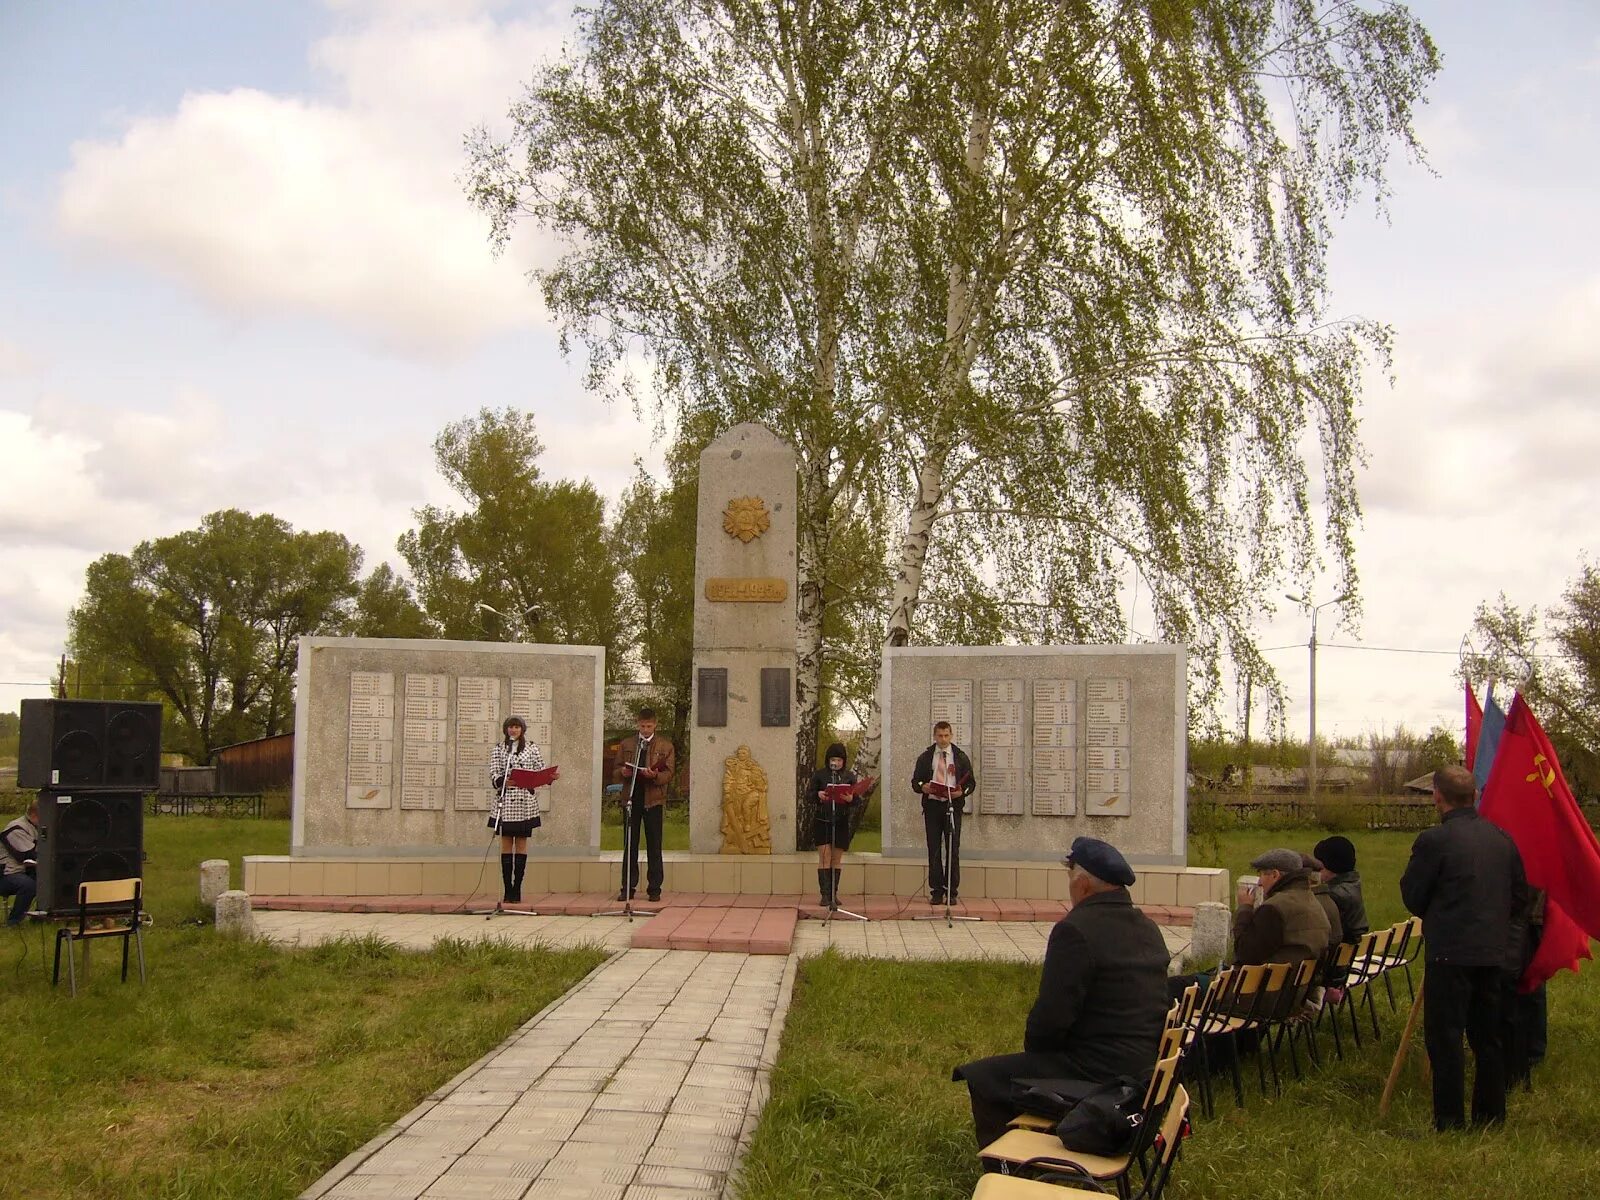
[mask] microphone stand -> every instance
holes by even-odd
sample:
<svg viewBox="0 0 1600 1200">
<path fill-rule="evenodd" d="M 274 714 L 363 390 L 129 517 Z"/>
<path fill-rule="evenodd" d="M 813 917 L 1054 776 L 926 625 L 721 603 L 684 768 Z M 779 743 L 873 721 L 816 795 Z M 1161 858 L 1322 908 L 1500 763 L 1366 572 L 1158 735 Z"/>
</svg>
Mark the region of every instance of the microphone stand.
<svg viewBox="0 0 1600 1200">
<path fill-rule="evenodd" d="M 955 838 L 954 803 L 964 802 L 964 797 L 945 795 L 944 800 L 944 826 L 941 836 L 942 850 L 945 863 L 945 900 L 942 918 L 950 928 L 956 920 L 975 922 L 983 920 L 979 916 L 962 913 L 953 913 L 951 896 L 954 890 L 954 879 L 958 872 L 957 848 Z M 921 921 L 942 919 L 939 913 L 916 915 L 915 920 Z"/>
<path fill-rule="evenodd" d="M 623 898 L 622 908 L 597 912 L 596 916 L 625 916 L 630 923 L 634 918 L 633 898 L 636 882 L 631 876 L 636 864 L 638 846 L 633 834 L 633 819 L 640 772 L 650 744 L 636 735 L 636 750 L 624 803 L 623 820 L 623 845 L 620 894 Z M 653 916 L 654 910 L 647 910 L 636 915 Z"/>
<path fill-rule="evenodd" d="M 870 919 L 866 916 L 841 907 L 838 898 L 839 885 L 829 888 L 829 899 L 824 919 L 825 926 L 829 926 L 836 917 L 865 922 Z M 830 802 L 829 843 L 830 873 L 833 848 L 837 843 L 838 804 Z M 839 882 L 842 886 L 842 870 Z"/>
<path fill-rule="evenodd" d="M 490 851 L 492 852 L 494 841 L 501 837 L 501 830 L 504 820 L 504 810 L 505 794 L 508 787 L 513 756 L 508 751 L 506 770 L 502 777 L 496 805 L 496 818 L 491 837 Z M 491 920 L 496 916 L 510 915 L 523 916 L 539 916 L 536 911 L 529 909 L 509 909 L 504 907 L 503 897 L 490 909 L 468 910 L 469 915 L 482 915 L 487 920 Z M 535 796 L 535 810 L 537 813 L 537 797 Z M 480 869 L 480 883 L 483 874 Z"/>
</svg>

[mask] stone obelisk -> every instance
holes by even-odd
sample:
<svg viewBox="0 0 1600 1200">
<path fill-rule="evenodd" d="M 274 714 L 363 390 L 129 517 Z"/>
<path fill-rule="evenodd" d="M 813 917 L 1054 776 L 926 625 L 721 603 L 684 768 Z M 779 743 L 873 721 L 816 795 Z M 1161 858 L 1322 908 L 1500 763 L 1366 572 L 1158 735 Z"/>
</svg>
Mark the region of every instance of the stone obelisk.
<svg viewBox="0 0 1600 1200">
<path fill-rule="evenodd" d="M 694 692 L 691 732 L 691 851 L 697 853 L 789 853 L 794 851 L 796 798 L 794 699 L 796 656 L 796 463 L 792 448 L 763 426 L 747 423 L 733 427 L 710 444 L 700 455 L 693 648 Z"/>
</svg>

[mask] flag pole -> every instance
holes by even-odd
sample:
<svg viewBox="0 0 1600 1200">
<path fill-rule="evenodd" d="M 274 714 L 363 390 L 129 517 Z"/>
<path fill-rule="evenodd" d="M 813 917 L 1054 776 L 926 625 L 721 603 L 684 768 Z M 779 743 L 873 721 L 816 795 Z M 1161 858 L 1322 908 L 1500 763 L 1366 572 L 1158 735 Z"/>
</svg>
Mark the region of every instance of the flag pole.
<svg viewBox="0 0 1600 1200">
<path fill-rule="evenodd" d="M 1418 983 L 1415 997 L 1380 1100 L 1379 1111 L 1380 1117 L 1386 1117 L 1390 1109 L 1392 1100 L 1422 1008 L 1426 977 Z"/>
</svg>

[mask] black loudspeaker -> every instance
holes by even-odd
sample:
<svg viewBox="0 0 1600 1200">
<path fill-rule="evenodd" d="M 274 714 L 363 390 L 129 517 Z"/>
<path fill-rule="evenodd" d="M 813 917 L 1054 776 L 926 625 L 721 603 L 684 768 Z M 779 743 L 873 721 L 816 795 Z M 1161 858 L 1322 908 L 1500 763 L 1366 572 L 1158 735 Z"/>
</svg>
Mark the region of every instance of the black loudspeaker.
<svg viewBox="0 0 1600 1200">
<path fill-rule="evenodd" d="M 142 876 L 143 797 L 140 792 L 95 791 L 70 793 L 45 791 L 39 795 L 39 832 L 36 849 L 38 893 L 37 906 L 40 911 L 59 912 L 77 909 L 77 890 L 80 883 Z"/>
<path fill-rule="evenodd" d="M 162 709 L 161 703 L 90 700 L 47 700 L 22 699 L 17 786 L 26 789 L 65 789 L 158 790 L 159 780 Z"/>
</svg>

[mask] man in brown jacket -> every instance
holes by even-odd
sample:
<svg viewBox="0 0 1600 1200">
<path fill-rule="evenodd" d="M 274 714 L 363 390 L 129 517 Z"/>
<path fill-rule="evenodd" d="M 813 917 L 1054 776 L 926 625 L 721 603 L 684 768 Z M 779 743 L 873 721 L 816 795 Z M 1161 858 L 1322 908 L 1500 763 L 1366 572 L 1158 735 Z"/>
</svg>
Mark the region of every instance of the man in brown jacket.
<svg viewBox="0 0 1600 1200">
<path fill-rule="evenodd" d="M 1233 961 L 1237 964 L 1287 963 L 1296 964 L 1305 959 L 1319 959 L 1326 950 L 1332 933 L 1329 921 L 1311 890 L 1310 873 L 1302 867 L 1300 852 L 1283 848 L 1266 851 L 1250 864 L 1261 876 L 1255 896 L 1241 894 L 1233 925 Z"/>
<path fill-rule="evenodd" d="M 664 880 L 664 866 L 662 854 L 663 818 L 667 786 L 675 771 L 675 749 L 669 738 L 657 735 L 657 719 L 654 709 L 645 706 L 637 714 L 637 734 L 624 739 L 619 745 L 612 772 L 613 781 L 621 785 L 625 820 L 628 824 L 628 845 L 633 855 L 627 865 L 627 885 L 618 893 L 618 900 L 632 899 L 637 888 L 639 836 L 642 827 L 647 851 L 647 899 L 659 901 Z"/>
</svg>

